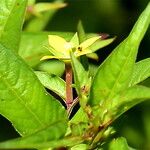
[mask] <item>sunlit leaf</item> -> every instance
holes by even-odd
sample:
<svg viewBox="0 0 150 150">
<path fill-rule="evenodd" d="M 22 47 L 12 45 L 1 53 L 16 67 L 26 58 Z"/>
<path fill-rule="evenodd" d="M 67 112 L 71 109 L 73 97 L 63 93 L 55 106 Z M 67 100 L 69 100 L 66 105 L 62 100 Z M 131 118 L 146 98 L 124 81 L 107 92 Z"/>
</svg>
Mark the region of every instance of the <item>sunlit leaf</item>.
<svg viewBox="0 0 150 150">
<path fill-rule="evenodd" d="M 48 132 L 43 135 L 49 139 L 57 139 L 64 135 L 66 131 L 67 126 L 66 122 L 67 120 L 66 111 L 58 101 L 46 92 L 44 88 L 37 78 L 33 71 L 28 67 L 21 58 L 16 55 L 10 50 L 4 47 L 0 44 L 0 73 L 1 78 L 0 79 L 1 84 L 0 85 L 0 114 L 7 118 L 13 125 L 20 135 L 25 136 L 32 134 L 36 132 L 44 129 L 50 126 L 55 128 L 53 135 Z"/>
<path fill-rule="evenodd" d="M 46 148 L 44 149 L 48 150 L 46 149 L 50 150 L 54 148 L 70 146 L 71 147 L 75 145 L 79 144 L 83 142 L 83 139 L 79 137 L 72 137 L 56 140 L 46 141 L 45 137 L 43 135 L 42 137 L 43 131 L 40 131 L 32 135 L 26 136 L 28 137 L 19 138 L 3 142 L 0 143 L 0 149 L 29 149 L 33 148 L 42 149 Z M 53 130 L 52 132 L 54 132 Z"/>
<path fill-rule="evenodd" d="M 71 148 L 70 150 L 87 150 L 88 148 L 89 147 L 85 144 L 81 144 L 77 145 Z"/>
<path fill-rule="evenodd" d="M 127 143 L 126 139 L 122 137 L 116 139 L 114 139 L 110 142 L 108 150 L 131 150 Z"/>
<path fill-rule="evenodd" d="M 89 88 L 88 90 L 90 84 L 87 71 L 85 71 L 85 70 L 79 61 L 73 54 L 72 52 L 71 54 L 71 62 L 73 70 L 74 75 L 75 85 L 78 95 L 80 96 L 84 93 L 85 95 L 87 91 L 88 93 Z"/>
<path fill-rule="evenodd" d="M 81 19 L 78 23 L 77 29 L 77 33 L 79 38 L 79 43 L 81 43 L 86 40 L 86 35 L 82 24 Z"/>
<path fill-rule="evenodd" d="M 72 38 L 71 38 L 70 42 L 72 45 L 72 47 L 77 47 L 79 45 L 79 41 L 78 34 L 76 32 Z"/>
<path fill-rule="evenodd" d="M 42 13 L 42 17 L 33 17 L 31 21 L 26 24 L 24 29 L 26 30 L 24 31 L 35 32 L 42 31 L 46 26 L 48 22 L 52 19 L 54 15 L 58 10 L 59 9 L 53 9 Z M 63 4 L 64 0 L 55 0 L 52 2 L 61 3 Z"/>
<path fill-rule="evenodd" d="M 114 117 L 115 115 L 115 118 L 119 117 L 122 114 L 134 106 L 142 102 L 150 99 L 150 88 L 143 86 L 136 86 L 138 85 L 131 87 L 124 91 L 123 91 L 119 94 L 115 96 L 112 103 L 110 104 L 112 105 L 111 112 Z"/>
<path fill-rule="evenodd" d="M 88 122 L 88 118 L 86 114 L 85 113 L 81 107 L 69 122 L 74 124 L 78 124 L 82 122 L 83 123 L 87 123 Z"/>
<path fill-rule="evenodd" d="M 65 64 L 61 61 L 54 59 L 53 60 L 43 61 L 40 62 L 35 68 L 35 70 L 46 72 L 49 74 L 52 74 L 60 77 L 64 74 L 65 68 Z"/>
<path fill-rule="evenodd" d="M 86 130 L 85 130 L 88 126 L 88 120 L 89 122 L 87 114 L 85 112 L 82 108 L 82 106 L 76 113 L 73 117 L 69 122 L 69 126 L 71 130 L 72 135 L 77 136 L 81 136 L 85 134 Z"/>
<path fill-rule="evenodd" d="M 38 12 L 42 12 L 54 9 L 57 9 L 65 7 L 67 5 L 64 3 L 60 3 L 56 2 L 58 3 L 38 3 L 33 6 L 33 11 Z"/>
<path fill-rule="evenodd" d="M 35 1 L 37 0 L 28 0 L 28 6 L 35 4 Z"/>
<path fill-rule="evenodd" d="M 115 95 L 128 87 L 133 70 L 137 54 L 138 47 L 149 25 L 150 19 L 150 3 L 145 10 L 143 12 L 136 23 L 131 32 L 129 36 L 118 46 L 115 49 L 109 56 L 102 64 L 99 68 L 95 76 L 91 89 L 89 104 L 94 105 L 100 104 L 107 108 L 108 110 L 111 106 L 112 100 Z"/>
<path fill-rule="evenodd" d="M 20 40 L 22 27 L 24 19 L 24 17 L 26 6 L 27 1 L 25 0 L 1 0 L 0 3 L 1 10 L 0 13 L 0 41 L 2 44 L 16 52 L 17 52 L 19 48 L 19 44 Z"/>
<path fill-rule="evenodd" d="M 143 60 L 142 60 L 136 63 L 134 68 L 131 80 L 129 86 L 132 86 L 141 82 L 147 78 L 150 77 L 150 58 L 148 58 Z"/>
</svg>

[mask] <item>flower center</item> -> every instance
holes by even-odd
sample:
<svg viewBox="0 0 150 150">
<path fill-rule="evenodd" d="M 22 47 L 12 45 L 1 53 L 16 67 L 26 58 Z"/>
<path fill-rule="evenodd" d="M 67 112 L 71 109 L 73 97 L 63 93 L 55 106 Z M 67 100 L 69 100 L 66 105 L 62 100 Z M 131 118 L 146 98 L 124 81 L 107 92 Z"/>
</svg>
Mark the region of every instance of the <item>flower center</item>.
<svg viewBox="0 0 150 150">
<path fill-rule="evenodd" d="M 67 42 L 64 46 L 64 47 L 66 50 L 70 50 L 72 48 L 72 44 L 69 42 Z"/>
</svg>

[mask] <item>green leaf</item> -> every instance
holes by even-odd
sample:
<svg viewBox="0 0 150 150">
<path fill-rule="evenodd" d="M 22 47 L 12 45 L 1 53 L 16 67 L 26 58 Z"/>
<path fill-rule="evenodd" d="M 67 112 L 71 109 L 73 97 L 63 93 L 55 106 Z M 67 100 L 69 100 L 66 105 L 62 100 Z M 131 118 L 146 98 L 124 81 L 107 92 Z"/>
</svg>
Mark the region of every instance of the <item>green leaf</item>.
<svg viewBox="0 0 150 150">
<path fill-rule="evenodd" d="M 81 46 L 83 50 L 88 51 L 87 49 L 92 45 L 98 40 L 100 39 L 100 36 L 95 36 L 90 38 L 89 38 L 84 41 L 80 44 L 80 48 Z M 89 52 L 90 50 L 91 50 L 90 48 Z M 90 53 L 91 53 L 92 52 L 90 52 Z"/>
<path fill-rule="evenodd" d="M 121 137 L 120 138 L 114 139 L 110 142 L 109 147 L 108 149 L 111 150 L 130 150 L 130 149 L 125 138 Z"/>
<path fill-rule="evenodd" d="M 96 64 L 90 63 L 89 68 L 89 73 L 92 78 L 94 77 L 98 69 L 98 65 Z"/>
<path fill-rule="evenodd" d="M 72 135 L 77 136 L 81 136 L 85 134 L 86 130 L 88 127 L 88 117 L 87 115 L 82 108 L 82 106 L 76 113 L 70 121 L 69 120 L 69 124 L 71 131 Z"/>
<path fill-rule="evenodd" d="M 64 62 L 60 61 L 61 60 L 52 59 L 51 60 L 43 61 L 42 61 L 33 69 L 38 70 L 49 73 L 49 74 L 53 74 L 61 77 L 64 73 L 65 69 L 65 65 Z"/>
<path fill-rule="evenodd" d="M 1 82 L 0 87 L 0 114 L 7 118 L 13 125 L 20 135 L 25 136 L 32 134 L 36 132 L 44 129 L 48 127 L 55 128 L 55 134 L 50 134 L 50 132 L 45 133 L 45 137 L 48 139 L 57 139 L 64 135 L 66 131 L 67 126 L 66 121 L 67 116 L 65 110 L 57 100 L 47 93 L 42 85 L 37 78 L 33 71 L 29 67 L 29 66 L 24 63 L 21 58 L 16 55 L 10 50 L 4 47 L 0 44 L 0 82 Z"/>
<path fill-rule="evenodd" d="M 58 132 L 59 129 L 61 132 L 65 132 L 60 130 L 65 130 L 60 126 L 63 126 L 63 122 L 57 122 L 56 124 L 52 124 L 44 128 L 33 134 L 26 136 L 22 138 L 12 139 L 14 140 L 5 141 L 1 143 L 0 144 L 0 148 L 11 148 L 9 149 L 16 148 L 39 148 L 39 145 L 42 143 L 47 143 L 48 140 L 50 143 L 50 141 L 55 143 L 60 137 L 59 137 L 57 132 Z M 42 144 L 41 147 L 43 148 L 47 148 L 44 146 L 42 147 Z"/>
<path fill-rule="evenodd" d="M 73 54 L 72 52 L 71 55 L 71 62 L 74 75 L 75 85 L 78 95 L 81 96 L 82 94 L 86 94 L 85 92 L 89 90 L 88 88 L 90 87 L 90 82 L 88 81 L 90 81 L 88 77 L 88 74 L 83 67 L 79 61 Z"/>
<path fill-rule="evenodd" d="M 51 75 L 45 72 L 36 71 L 35 74 L 36 74 L 38 78 L 44 86 L 45 87 L 51 90 L 57 94 L 62 98 L 65 100 L 66 96 L 65 84 L 64 80 L 63 80 L 59 77 L 55 75 L 52 75 L 51 73 Z"/>
<path fill-rule="evenodd" d="M 36 0 L 28 0 L 28 5 L 27 3 L 28 6 L 33 5 L 35 4 Z"/>
<path fill-rule="evenodd" d="M 79 144 L 83 142 L 83 139 L 79 137 L 70 137 L 62 139 L 49 141 L 46 142 L 46 140 L 44 136 L 43 137 L 42 132 L 45 130 L 38 132 L 32 135 L 26 137 L 20 138 L 15 139 L 3 142 L 0 143 L 0 149 L 28 149 L 35 148 L 39 149 L 48 148 L 48 150 L 51 148 L 56 148 L 69 146 L 71 147 L 75 145 Z M 48 132 L 51 133 L 51 132 L 52 131 Z"/>
<path fill-rule="evenodd" d="M 79 20 L 77 27 L 77 33 L 79 40 L 79 44 L 80 44 L 84 41 L 86 40 L 86 36 L 83 25 L 81 20 Z M 89 67 L 88 58 L 86 56 L 89 54 L 85 55 L 80 56 L 80 61 L 86 71 L 90 68 Z M 92 53 L 88 53 L 90 54 Z"/>
<path fill-rule="evenodd" d="M 150 58 L 148 58 L 143 60 L 142 60 L 136 63 L 133 71 L 132 76 L 130 81 L 129 86 L 132 86 L 139 83 L 143 81 L 147 78 L 150 77 Z"/>
<path fill-rule="evenodd" d="M 99 68 L 96 74 L 91 88 L 89 104 L 90 103 L 91 105 L 95 105 L 99 104 L 104 105 L 104 107 L 110 108 L 111 106 L 111 102 L 114 96 L 121 91 L 126 89 L 129 85 L 130 79 L 132 74 L 135 61 L 137 54 L 138 47 L 149 25 L 150 21 L 150 2 L 147 7 L 143 12 L 136 23 L 131 32 L 129 36 L 120 44 L 115 49 L 109 56 L 102 64 Z"/>
<path fill-rule="evenodd" d="M 31 33 L 23 32 L 22 36 L 19 50 L 19 54 L 26 62 L 26 63 L 32 67 L 36 66 L 40 61 L 40 60 L 45 54 L 49 54 L 50 52 L 43 46 L 47 45 L 48 47 L 48 33 L 33 33 L 35 34 Z"/>
<path fill-rule="evenodd" d="M 81 144 L 77 145 L 71 148 L 70 150 L 87 150 L 88 148 L 89 147 L 85 144 Z"/>
<path fill-rule="evenodd" d="M 62 8 L 66 6 L 66 4 L 64 3 L 53 3 L 43 2 L 39 2 L 41 3 L 36 3 L 33 7 L 33 11 L 36 13 L 44 12 L 49 10 L 53 10 L 54 8 L 54 10 Z"/>
<path fill-rule="evenodd" d="M 45 27 L 50 19 L 52 18 L 56 11 L 57 10 L 51 10 L 47 12 L 44 12 L 42 16 L 43 17 L 35 17 L 31 20 L 30 21 L 25 27 L 24 30 L 30 32 L 35 32 L 42 31 Z"/>
<path fill-rule="evenodd" d="M 31 67 L 35 67 L 36 65 L 40 63 L 40 60 L 43 56 L 51 54 L 47 48 L 44 47 L 48 47 L 48 35 L 50 34 L 54 34 L 59 35 L 63 37 L 67 40 L 71 40 L 70 39 L 73 35 L 73 33 L 65 32 L 43 32 L 33 33 L 23 32 L 20 45 L 19 54 Z"/>
<path fill-rule="evenodd" d="M 79 43 L 81 43 L 86 40 L 85 32 L 82 24 L 82 23 L 81 19 L 78 23 L 77 29 L 77 33 L 79 38 Z"/>
<path fill-rule="evenodd" d="M 112 107 L 110 111 L 111 111 L 113 118 L 115 115 L 115 119 L 128 110 L 134 106 L 146 100 L 149 100 L 150 98 L 150 88 L 144 86 L 136 85 L 134 86 L 129 88 L 124 91 L 123 91 L 117 95 L 113 98 L 113 102 L 111 102 Z"/>
<path fill-rule="evenodd" d="M 90 53 L 86 55 L 87 57 L 92 59 L 97 60 L 99 59 L 98 55 L 95 53 Z"/>
<path fill-rule="evenodd" d="M 78 124 L 82 122 L 83 123 L 87 123 L 88 122 L 88 118 L 86 114 L 85 113 L 82 108 L 80 108 L 69 122 L 71 124 Z"/>
<path fill-rule="evenodd" d="M 41 17 L 35 17 L 31 20 L 30 21 L 25 27 L 25 31 L 32 32 L 36 32 L 41 31 L 45 28 L 47 24 L 52 18 L 57 11 L 56 9 L 54 10 L 50 10 L 46 12 L 43 12 Z M 54 2 L 58 3 L 56 2 L 62 2 L 63 4 L 64 0 L 55 0 Z"/>
<path fill-rule="evenodd" d="M 23 23 L 26 6 L 27 1 L 25 0 L 1 0 L 0 3 L 0 9 L 1 7 L 0 16 L 0 41 L 2 44 L 16 52 L 18 51 L 21 34 L 22 27 Z"/>
<path fill-rule="evenodd" d="M 79 39 L 77 34 L 76 32 L 72 38 L 71 38 L 70 42 L 73 48 L 78 46 L 79 44 Z"/>
</svg>

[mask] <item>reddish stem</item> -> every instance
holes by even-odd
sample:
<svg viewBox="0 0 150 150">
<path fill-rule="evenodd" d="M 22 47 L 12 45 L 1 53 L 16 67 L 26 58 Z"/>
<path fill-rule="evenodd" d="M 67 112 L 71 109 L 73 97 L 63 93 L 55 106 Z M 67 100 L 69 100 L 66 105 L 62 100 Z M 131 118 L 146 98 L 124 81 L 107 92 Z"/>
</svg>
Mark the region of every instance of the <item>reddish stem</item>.
<svg viewBox="0 0 150 150">
<path fill-rule="evenodd" d="M 72 85 L 72 71 L 71 64 L 67 63 L 65 64 L 66 76 L 66 100 L 67 110 L 70 110 L 70 108 L 73 102 L 73 98 Z"/>
</svg>

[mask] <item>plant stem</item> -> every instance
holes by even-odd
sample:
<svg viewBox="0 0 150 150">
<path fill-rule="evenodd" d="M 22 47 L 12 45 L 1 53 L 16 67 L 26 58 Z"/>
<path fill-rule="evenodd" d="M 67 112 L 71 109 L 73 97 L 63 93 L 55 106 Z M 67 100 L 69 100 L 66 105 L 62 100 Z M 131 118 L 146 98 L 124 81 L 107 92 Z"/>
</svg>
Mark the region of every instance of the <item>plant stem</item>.
<svg viewBox="0 0 150 150">
<path fill-rule="evenodd" d="M 71 64 L 70 63 L 66 63 L 65 65 L 66 75 L 66 80 L 65 78 L 66 82 L 66 99 L 67 111 L 71 110 L 70 109 L 70 105 L 71 106 L 73 102 L 73 98 L 72 85 L 72 71 Z"/>
<path fill-rule="evenodd" d="M 68 116 L 70 116 L 73 109 L 75 105 L 79 102 L 79 98 L 78 97 L 74 99 L 68 110 Z"/>
</svg>

